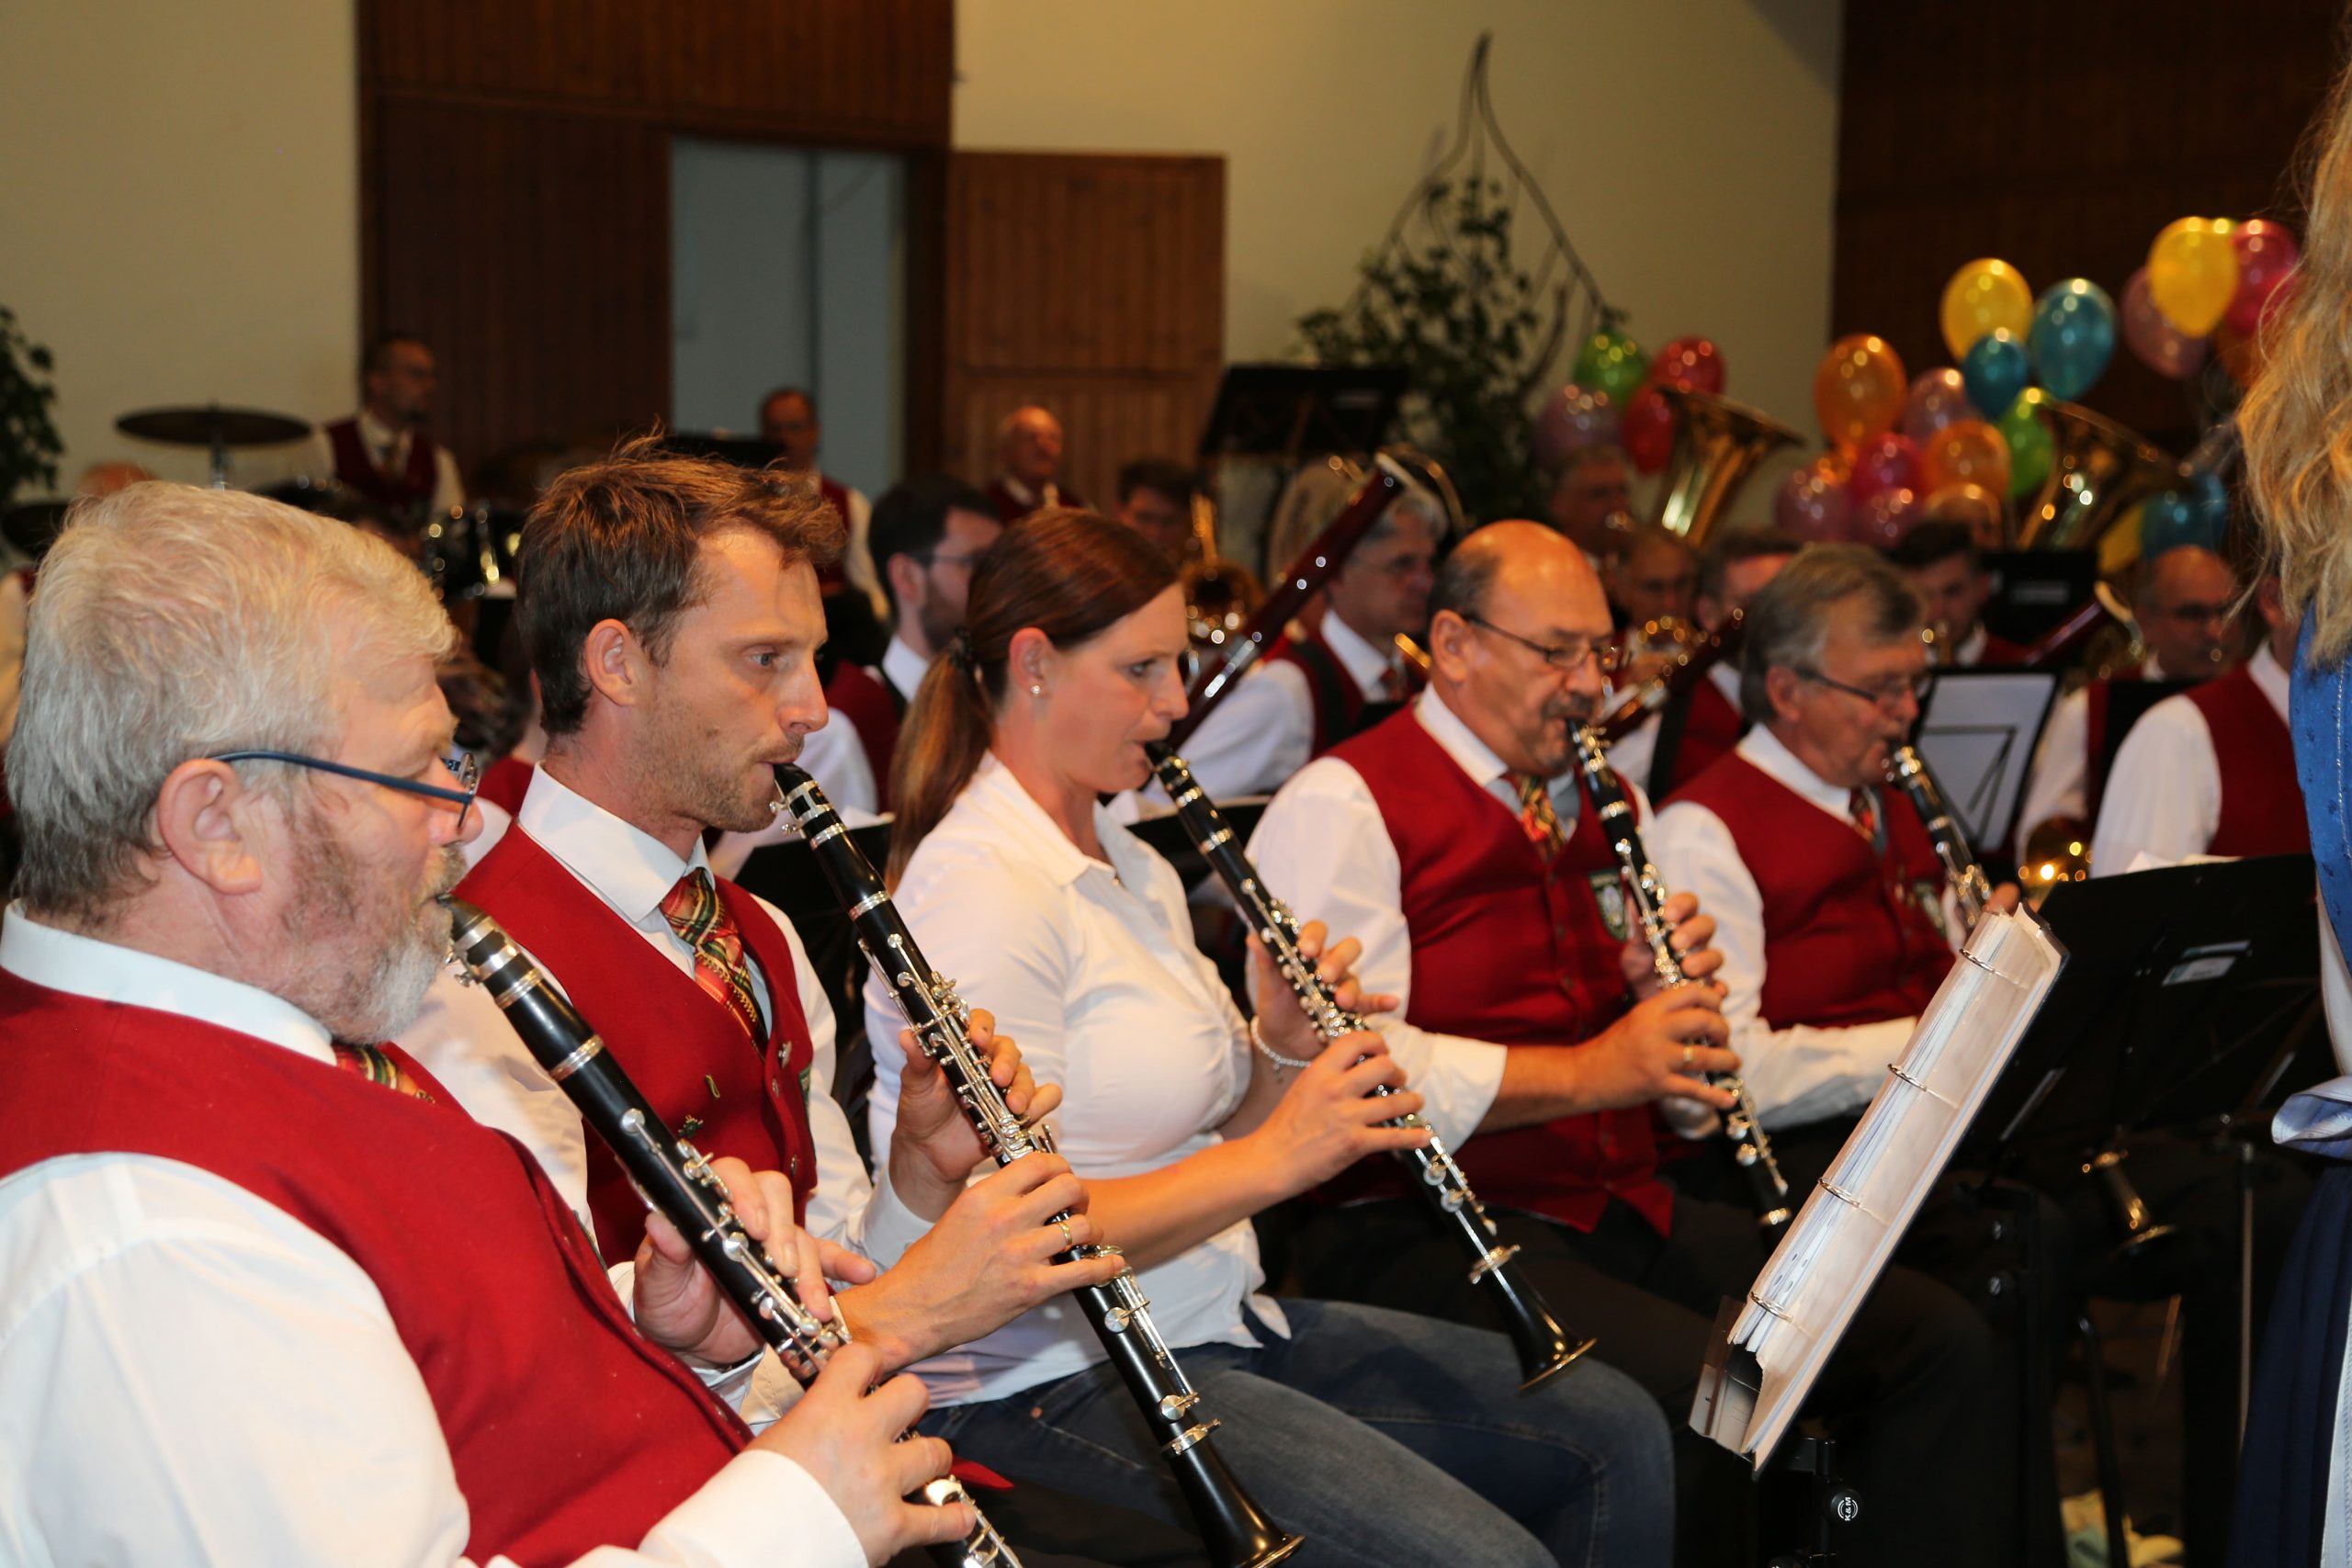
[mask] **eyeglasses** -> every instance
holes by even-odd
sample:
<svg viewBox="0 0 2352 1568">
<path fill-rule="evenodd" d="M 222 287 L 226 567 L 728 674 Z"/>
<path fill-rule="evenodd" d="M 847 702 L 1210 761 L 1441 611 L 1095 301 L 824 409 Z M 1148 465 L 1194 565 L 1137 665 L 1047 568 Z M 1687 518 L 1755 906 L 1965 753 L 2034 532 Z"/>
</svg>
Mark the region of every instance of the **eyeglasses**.
<svg viewBox="0 0 2352 1568">
<path fill-rule="evenodd" d="M 1907 694 L 1915 703 L 1924 704 L 1935 684 L 1935 673 L 1928 672 L 1877 689 L 1864 688 L 1833 679 L 1817 671 L 1803 667 L 1792 667 L 1799 676 L 1872 704 L 1884 710 L 1894 711 Z"/>
<path fill-rule="evenodd" d="M 452 789 L 297 753 L 266 750 L 248 750 L 212 754 L 208 760 L 231 762 L 249 761 L 276 761 L 368 782 L 407 794 L 451 804 L 458 807 L 461 825 L 466 812 L 474 802 L 481 771 L 471 752 L 460 751 L 442 759 L 443 766 L 457 779 L 459 788 Z"/>
<path fill-rule="evenodd" d="M 1562 671 L 1575 671 L 1592 660 L 1603 674 L 1614 673 L 1623 665 L 1621 651 L 1615 646 L 1593 639 L 1582 639 L 1561 645 L 1546 645 L 1499 626 L 1476 615 L 1466 614 L 1462 617 L 1470 625 L 1494 633 L 1538 653 L 1548 666 Z"/>
</svg>

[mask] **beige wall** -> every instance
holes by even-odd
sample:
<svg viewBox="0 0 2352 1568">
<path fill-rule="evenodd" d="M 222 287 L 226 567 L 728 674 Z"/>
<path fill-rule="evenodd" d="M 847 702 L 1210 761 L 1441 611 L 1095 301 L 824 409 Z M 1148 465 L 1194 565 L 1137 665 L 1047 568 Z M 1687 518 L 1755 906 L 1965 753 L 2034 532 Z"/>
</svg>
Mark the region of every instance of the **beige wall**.
<svg viewBox="0 0 2352 1568">
<path fill-rule="evenodd" d="M 1838 0 L 959 0 L 954 137 L 958 147 L 1215 152 L 1228 159 L 1228 358 L 1283 356 L 1297 314 L 1345 299 L 1357 258 L 1385 234 L 1396 209 L 1450 138 L 1463 69 L 1479 30 L 1494 30 L 1492 93 L 1499 120 L 1611 300 L 1631 310 L 1630 331 L 1649 346 L 1690 332 L 1715 338 L 1730 368 L 1729 390 L 1812 434 L 1810 374 L 1827 340 L 1838 102 Z"/>
<path fill-rule="evenodd" d="M 317 417 L 346 412 L 352 402 L 358 328 L 356 93 L 352 6 L 321 0 L 13 0 L 0 7 L 0 299 L 57 358 L 55 417 L 67 446 L 61 487 L 90 461 L 131 457 L 171 478 L 202 479 L 203 456 L 130 441 L 111 429 L 115 415 L 148 405 L 218 400 Z"/>
</svg>

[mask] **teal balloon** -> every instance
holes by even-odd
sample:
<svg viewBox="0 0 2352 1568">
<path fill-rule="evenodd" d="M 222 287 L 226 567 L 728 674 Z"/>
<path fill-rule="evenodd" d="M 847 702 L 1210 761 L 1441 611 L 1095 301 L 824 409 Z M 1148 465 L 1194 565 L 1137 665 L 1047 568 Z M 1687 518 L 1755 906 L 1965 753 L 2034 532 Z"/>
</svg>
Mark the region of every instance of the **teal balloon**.
<svg viewBox="0 0 2352 1568">
<path fill-rule="evenodd" d="M 1598 333 L 1581 348 L 1569 378 L 1582 389 L 1605 392 L 1611 402 L 1621 409 L 1626 407 L 1646 379 L 1650 361 L 1633 338 L 1623 333 L 1607 330 Z"/>
<path fill-rule="evenodd" d="M 2106 292 L 2086 278 L 2067 278 L 2047 289 L 2036 303 L 2028 339 L 2033 373 L 2042 387 L 2062 400 L 2077 400 L 2098 382 L 2112 359 L 2118 333 L 2116 309 Z"/>
<path fill-rule="evenodd" d="M 1961 367 L 1964 389 L 1971 402 L 1987 421 L 1996 421 L 2014 405 L 2030 382 L 2030 369 L 2027 348 L 2008 329 L 1997 328 L 1979 339 L 1964 355 Z"/>
<path fill-rule="evenodd" d="M 2055 460 L 2054 443 L 2047 423 L 2041 418 L 2033 398 L 2020 394 L 1997 419 L 1995 425 L 2008 445 L 2010 458 L 2009 500 L 2022 500 L 2038 492 L 2048 479 Z"/>
<path fill-rule="evenodd" d="M 2151 497 L 2143 504 L 2141 534 L 2142 559 L 2151 559 L 2171 549 L 2192 545 L 2211 548 L 2219 542 L 2210 537 L 2198 504 L 2188 494 L 2179 491 L 2165 491 Z"/>
<path fill-rule="evenodd" d="M 2232 509 L 2228 489 L 2218 474 L 2201 468 L 2193 474 L 2188 494 L 2202 536 L 2200 542 L 2208 548 L 2221 554 L 2231 520 Z"/>
</svg>

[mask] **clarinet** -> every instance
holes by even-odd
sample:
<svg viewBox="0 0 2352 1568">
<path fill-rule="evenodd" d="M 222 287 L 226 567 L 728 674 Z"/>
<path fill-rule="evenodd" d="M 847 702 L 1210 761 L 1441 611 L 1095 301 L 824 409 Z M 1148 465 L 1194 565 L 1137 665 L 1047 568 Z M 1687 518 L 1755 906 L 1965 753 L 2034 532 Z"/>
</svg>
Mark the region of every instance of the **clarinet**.
<svg viewBox="0 0 2352 1568">
<path fill-rule="evenodd" d="M 803 770 L 788 764 L 776 767 L 777 796 L 772 807 L 797 825 L 849 917 L 868 963 L 886 982 L 926 1055 L 938 1065 L 989 1156 L 1001 1168 L 1035 1152 L 1052 1153 L 1051 1136 L 1043 1126 L 1029 1127 L 1012 1112 L 967 1035 L 968 1008 L 950 982 L 927 964 L 876 874 L 815 781 Z M 1199 1415 L 1200 1394 L 1191 1387 L 1159 1333 L 1132 1270 L 1125 1269 L 1113 1281 L 1072 1292 L 1161 1448 L 1213 1561 L 1228 1568 L 1263 1568 L 1291 1557 L 1305 1542 L 1270 1520 L 1230 1472 L 1209 1438 L 1219 1419 Z M 1092 1244 L 1057 1255 L 1060 1262 L 1117 1255 L 1117 1248 Z"/>
<path fill-rule="evenodd" d="M 801 1383 L 812 1382 L 831 1353 L 848 1341 L 844 1330 L 817 1318 L 790 1292 L 788 1273 L 741 1227 L 724 1184 L 700 1152 L 669 1129 L 581 1016 L 486 912 L 455 897 L 444 897 L 453 924 L 453 952 L 462 979 L 483 985 L 544 1069 L 559 1083 L 618 1159 L 650 1208 L 674 1224 L 723 1293 Z M 975 1524 L 963 1541 L 928 1549 L 942 1568 L 1020 1568 L 1020 1560 L 951 1474 L 924 1484 L 920 1495 L 932 1505 L 971 1504 Z"/>
<path fill-rule="evenodd" d="M 1578 763 L 1585 788 L 1628 883 L 1631 905 L 1651 953 L 1654 969 L 1660 981 L 1669 987 L 1685 984 L 1688 978 L 1671 941 L 1672 928 L 1663 916 L 1667 895 L 1661 874 L 1647 855 L 1637 832 L 1635 814 L 1618 778 L 1606 760 L 1603 740 L 1592 726 L 1577 727 Z M 1737 1074 L 1708 1074 L 1703 1080 L 1735 1094 L 1735 1105 L 1724 1116 L 1724 1134 L 1731 1143 L 1735 1162 L 1746 1177 L 1762 1229 L 1777 1235 L 1792 1217 L 1789 1185 L 1779 1168 L 1752 1097 Z"/>
<path fill-rule="evenodd" d="M 1416 1174 L 1407 1184 L 1424 1202 L 1442 1228 L 1460 1239 L 1473 1260 L 1467 1280 L 1485 1291 L 1517 1350 L 1522 1373 L 1521 1393 L 1532 1391 L 1564 1371 L 1596 1343 L 1566 1327 L 1511 1261 L 1519 1247 L 1499 1243 L 1498 1233 L 1457 1162 L 1433 1131 L 1426 1145 L 1395 1152 Z M 1297 949 L 1298 922 L 1287 906 L 1265 889 L 1253 864 L 1180 756 L 1164 743 L 1151 743 L 1145 749 L 1183 825 L 1282 972 L 1324 1043 L 1368 1027 L 1360 1016 L 1340 1008 L 1331 989 Z M 1427 1128 L 1426 1121 L 1416 1114 L 1390 1120 L 1388 1126 Z M 1394 1092 L 1382 1085 L 1373 1092 L 1385 1099 Z"/>
<path fill-rule="evenodd" d="M 1887 780 L 1904 791 L 1920 818 L 1944 868 L 1947 884 L 1964 925 L 1973 928 L 1991 899 L 1991 886 L 1958 818 L 1952 814 L 1943 792 L 1923 756 L 1908 744 L 1894 750 L 1887 765 Z"/>
</svg>

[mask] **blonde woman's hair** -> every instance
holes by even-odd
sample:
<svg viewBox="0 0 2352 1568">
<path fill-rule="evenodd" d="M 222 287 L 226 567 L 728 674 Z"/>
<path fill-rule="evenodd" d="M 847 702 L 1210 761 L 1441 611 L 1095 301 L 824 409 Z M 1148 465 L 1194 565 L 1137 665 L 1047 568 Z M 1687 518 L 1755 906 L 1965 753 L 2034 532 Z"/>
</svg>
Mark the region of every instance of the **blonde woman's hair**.
<svg viewBox="0 0 2352 1568">
<path fill-rule="evenodd" d="M 2285 607 L 2299 621 L 2309 607 L 2316 616 L 2312 652 L 2315 663 L 2333 666 L 2352 650 L 2352 69 L 2339 75 L 2326 108 L 2312 132 L 2305 234 L 2291 300 L 2265 317 L 2267 365 L 2246 396 L 2238 416 L 2254 511 L 2280 574 Z"/>
</svg>

